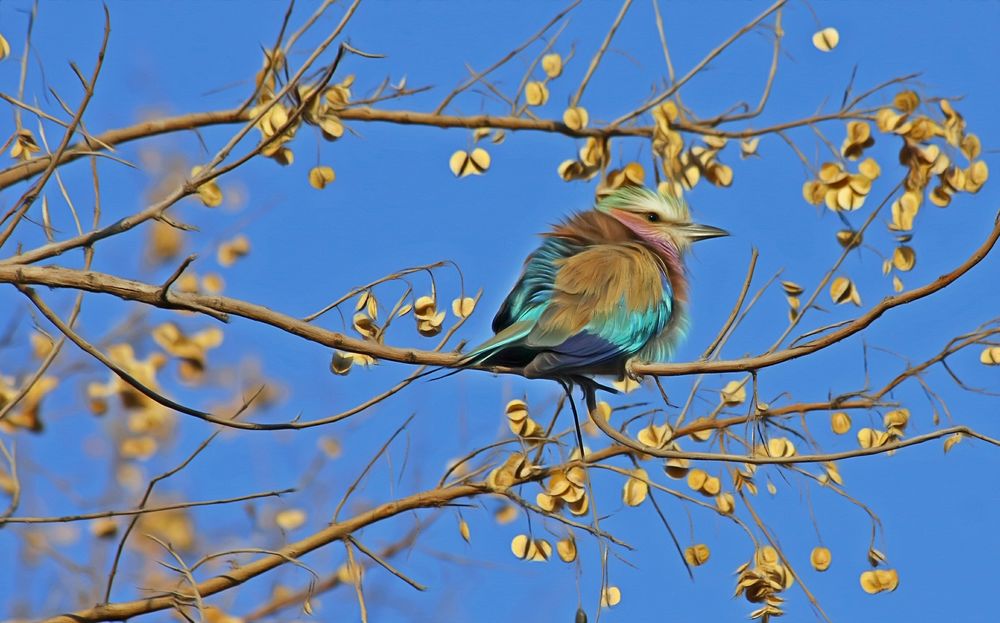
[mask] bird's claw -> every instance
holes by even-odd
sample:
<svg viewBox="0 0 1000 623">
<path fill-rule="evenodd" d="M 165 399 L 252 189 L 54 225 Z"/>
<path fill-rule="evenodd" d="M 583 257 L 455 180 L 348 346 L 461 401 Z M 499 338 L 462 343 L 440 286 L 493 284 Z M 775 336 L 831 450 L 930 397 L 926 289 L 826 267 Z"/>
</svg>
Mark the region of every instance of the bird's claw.
<svg viewBox="0 0 1000 623">
<path fill-rule="evenodd" d="M 625 363 L 625 379 L 633 381 L 638 384 L 642 382 L 643 377 L 634 370 L 638 362 L 634 359 L 628 359 Z"/>
</svg>

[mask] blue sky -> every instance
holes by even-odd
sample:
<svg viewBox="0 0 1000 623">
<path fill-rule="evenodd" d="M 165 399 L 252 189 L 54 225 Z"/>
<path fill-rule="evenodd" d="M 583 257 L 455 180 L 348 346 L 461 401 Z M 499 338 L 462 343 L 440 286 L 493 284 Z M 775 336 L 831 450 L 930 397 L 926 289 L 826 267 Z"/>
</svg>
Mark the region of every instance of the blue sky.
<svg viewBox="0 0 1000 623">
<path fill-rule="evenodd" d="M 188 241 L 199 273 L 215 270 L 214 246 L 241 231 L 254 247 L 248 257 L 224 272 L 227 294 L 303 316 L 355 286 L 407 266 L 450 258 L 462 267 L 467 289 L 484 289 L 480 309 L 458 336 L 473 343 L 489 336 L 489 320 L 542 231 L 563 214 L 590 206 L 593 185 L 562 182 L 555 169 L 580 146 L 568 137 L 512 132 L 501 146 L 489 146 L 493 163 L 486 176 L 456 180 L 447 168 L 448 155 L 471 142 L 466 131 L 354 123 L 353 134 L 331 145 L 302 131 L 291 168 L 257 160 L 219 181 L 225 194 L 246 196 L 242 210 L 208 210 L 190 199 L 177 212 L 203 230 Z M 832 620 L 991 620 L 989 605 L 1000 542 L 993 529 L 1000 498 L 990 476 L 1000 465 L 996 449 L 966 441 L 945 457 L 939 442 L 840 465 L 849 492 L 879 513 L 887 535 L 880 546 L 902 578 L 897 592 L 870 597 L 860 590 L 869 526 L 862 512 L 842 499 L 767 469 L 780 492 L 754 501 Z M 503 434 L 502 404 L 525 395 L 541 420 L 559 395 L 551 383 L 467 373 L 420 386 L 330 430 L 287 433 L 228 432 L 169 489 L 181 498 L 201 499 L 290 486 L 313 460 L 320 434 L 343 439 L 345 455 L 319 472 L 316 486 L 282 504 L 310 508 L 310 523 L 291 538 L 324 525 L 341 493 L 367 459 L 408 415 L 417 414 L 406 443 L 394 448 L 392 466 L 381 464 L 357 499 L 377 503 L 392 486 L 408 493 L 433 484 L 446 461 Z M 983 143 L 989 165 L 1000 172 L 994 149 L 1000 130 L 996 109 L 997 3 L 816 2 L 819 25 L 837 27 L 842 43 L 828 55 L 809 43 L 818 23 L 804 3 L 791 2 L 784 15 L 785 47 L 772 99 L 758 126 L 804 116 L 836 105 L 856 65 L 858 91 L 899 75 L 921 71 L 917 91 L 951 98 Z M 285 6 L 279 3 L 111 2 L 112 30 L 106 65 L 85 121 L 91 131 L 130 125 L 147 116 L 232 107 L 242 99 L 260 62 L 260 47 L 272 43 Z M 741 284 L 751 247 L 760 249 L 759 282 L 777 272 L 810 288 L 837 257 L 837 218 L 802 201 L 803 166 L 781 140 L 772 136 L 761 141 L 762 158 L 740 161 L 733 145 L 722 156 L 736 174 L 729 190 L 700 185 L 689 197 L 697 218 L 732 231 L 733 237 L 705 243 L 691 258 L 693 330 L 678 359 L 696 358 L 724 320 Z M 508 542 L 525 524 L 495 525 L 489 500 L 462 512 L 474 534 L 470 546 L 459 539 L 454 513 L 445 512 L 414 552 L 396 562 L 432 590 L 419 594 L 378 570 L 366 579 L 372 620 L 570 621 L 578 603 L 576 568 L 555 561 L 542 566 L 515 561 Z M 481 69 L 523 40 L 563 6 L 555 3 L 372 2 L 363 5 L 347 30 L 351 45 L 386 59 L 347 58 L 344 71 L 358 74 L 355 94 L 367 93 L 387 75 L 434 91 L 386 106 L 429 111 L 465 74 L 464 63 Z M 705 542 L 713 556 L 689 581 L 651 507 L 621 509 L 619 480 L 600 478 L 597 501 L 611 530 L 639 549 L 610 564 L 610 581 L 622 588 L 623 600 L 601 620 L 740 620 L 753 608 L 733 594 L 733 570 L 752 554 L 744 536 L 719 517 L 661 500 L 682 543 Z M 108 421 L 94 420 L 80 397 L 86 381 L 106 376 L 91 366 L 45 405 L 47 433 L 16 438 L 19 455 L 44 469 L 29 469 L 23 513 L 58 514 L 84 510 L 40 472 L 60 474 L 83 496 L 105 494 Z M 328 374 L 329 351 L 237 320 L 212 360 L 231 364 L 255 352 L 266 375 L 283 382 L 289 394 L 271 418 L 319 417 L 355 403 L 408 372 L 391 363 L 341 378 Z M 866 333 L 865 342 L 919 361 L 998 313 L 1000 264 L 990 257 L 946 292 L 886 315 Z M 637 2 L 582 100 L 594 120 L 608 120 L 634 107 L 665 74 L 649 2 Z M 918 266 L 904 277 L 907 287 L 926 283 L 963 260 L 993 224 L 1000 192 L 992 181 L 977 195 L 962 195 L 944 210 L 924 204 L 915 231 Z M 97 3 L 42 3 L 34 37 L 47 82 L 74 103 L 80 95 L 68 59 L 91 71 L 103 15 Z M 770 56 L 770 37 L 752 32 L 681 90 L 686 104 L 705 117 L 758 97 Z M 761 3 L 667 2 L 662 6 L 673 57 L 680 74 L 766 6 Z M 862 387 L 862 341 L 857 339 L 761 375 L 761 394 L 772 401 L 785 391 L 801 401 Z M 620 5 L 593 1 L 578 8 L 555 50 L 577 54 L 539 114 L 557 119 Z M 63 575 L 46 564 L 26 576 L 14 566 L 16 530 L 0 530 L 0 609 L 29 595 L 31 616 L 51 612 L 42 594 Z M 724 352 L 728 358 L 764 350 L 784 327 L 785 303 L 778 288 L 766 294 Z M 105 222 L 140 209 L 154 181 L 149 174 L 103 163 Z M 138 262 L 146 231 L 100 244 L 94 268 L 155 283 L 167 276 Z M 958 391 L 938 369 L 927 380 L 943 394 L 957 421 L 996 436 L 996 402 Z M 238 506 L 195 512 L 202 537 L 223 547 L 244 544 L 251 524 Z M 0 30 L 16 51 L 0 68 L 2 91 L 15 94 L 27 2 L 0 4 Z M 237 615 L 253 609 L 278 581 L 301 587 L 303 572 L 286 568 L 215 602 Z M 850 257 L 844 271 L 856 280 L 867 306 L 892 292 L 874 252 Z M 143 469 L 152 476 L 178 461 L 211 431 L 201 423 L 181 418 L 179 439 Z M 129 313 L 126 305 L 102 296 L 85 305 L 82 327 L 95 340 Z M 593 621 L 600 567 L 596 546 L 580 534 L 583 602 Z M 883 175 L 856 224 L 894 184 L 896 142 L 880 139 L 870 153 L 883 164 Z M 914 412 L 910 434 L 932 431 L 930 408 L 915 384 L 895 393 Z M 997 369 L 981 367 L 972 348 L 953 362 L 970 384 L 998 388 Z M 350 591 L 323 595 L 317 619 L 356 618 L 358 609 Z M 149 142 L 164 153 L 205 159 L 197 137 L 187 132 Z M 818 542 L 806 502 L 812 502 L 821 540 L 833 551 L 833 566 L 823 575 L 808 569 L 808 552 Z M 812 414 L 809 426 L 828 451 L 854 448 L 854 437 L 833 439 L 824 414 Z M 321 193 L 305 182 L 318 151 L 338 179 Z M 401 517 L 362 535 L 368 545 L 384 543 L 407 528 L 411 518 Z M 26 97 L 47 109 L 58 109 L 46 92 L 33 58 Z M 453 103 L 452 113 L 496 111 L 496 103 L 472 92 Z M 901 369 L 892 354 L 874 353 L 873 383 L 882 384 Z M 29 371 L 24 349 L 0 350 L 0 374 Z M 788 593 L 788 620 L 813 619 L 805 596 L 796 588 Z M 333 571 L 344 553 L 335 545 L 307 558 L 320 571 Z M 615 162 L 648 157 L 648 146 L 624 140 L 614 148 Z M 66 182 L 89 198 L 89 171 L 82 163 L 66 169 Z M 0 291 L 0 323 L 26 303 L 12 288 Z M 806 329 L 851 317 L 857 310 L 840 306 L 805 323 Z M 825 149 L 807 129 L 791 135 L 812 160 Z M 496 78 L 501 88 L 513 88 L 528 60 L 517 59 Z M 298 48 L 306 51 L 340 19 L 336 8 Z M 892 248 L 890 234 L 879 220 L 868 240 L 882 251 Z M 234 128 L 203 130 L 210 151 L 222 146 Z M 275 531 L 253 533 L 253 545 L 278 547 L 284 538 Z M 108 559 L 79 545 L 67 550 L 79 563 Z M 124 577 L 114 596 L 132 599 L 137 578 Z M 395 334 L 399 344 L 428 345 L 408 328 Z M 671 396 L 686 396 L 689 380 L 667 380 Z M 457 295 L 457 280 L 442 277 L 442 299 Z M 70 300 L 61 293 L 44 294 L 63 311 Z M 226 388 L 213 388 L 203 406 L 227 396 Z M 140 161 L 138 145 L 122 148 L 123 157 Z M 649 390 L 617 401 L 657 400 Z M 169 386 L 181 397 L 194 397 L 165 374 Z M 25 245 L 38 243 L 39 232 L 26 228 Z M 730 378 L 708 378 L 705 387 L 718 389 Z M 17 187 L 0 198 L 5 208 L 16 200 Z M 67 360 L 90 362 L 67 346 Z M 835 143 L 843 129 L 824 126 Z M 444 562 L 440 552 L 467 562 Z M 182 319 L 189 329 L 206 322 Z M 78 256 L 57 261 L 78 266 Z M 340 326 L 332 314 L 323 326 Z"/>
</svg>

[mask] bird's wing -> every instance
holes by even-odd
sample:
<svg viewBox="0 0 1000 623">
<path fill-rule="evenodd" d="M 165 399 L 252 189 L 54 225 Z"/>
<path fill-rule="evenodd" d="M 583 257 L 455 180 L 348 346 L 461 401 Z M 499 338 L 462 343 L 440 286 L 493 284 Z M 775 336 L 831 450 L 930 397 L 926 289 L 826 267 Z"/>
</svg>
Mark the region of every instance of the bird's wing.
<svg viewBox="0 0 1000 623">
<path fill-rule="evenodd" d="M 531 316 L 546 304 L 552 293 L 556 278 L 557 262 L 570 256 L 578 250 L 565 239 L 557 238 L 547 238 L 527 259 L 518 281 L 507 296 L 494 318 L 492 326 L 494 333 L 500 333 L 510 326 Z"/>
<path fill-rule="evenodd" d="M 664 271 L 656 257 L 638 244 L 610 244 L 593 246 L 567 258 L 556 261 L 556 274 L 548 302 L 529 333 L 518 341 L 520 345 L 541 353 L 532 361 L 530 372 L 543 376 L 571 370 L 581 371 L 634 355 L 667 326 L 673 309 L 672 292 Z"/>
</svg>

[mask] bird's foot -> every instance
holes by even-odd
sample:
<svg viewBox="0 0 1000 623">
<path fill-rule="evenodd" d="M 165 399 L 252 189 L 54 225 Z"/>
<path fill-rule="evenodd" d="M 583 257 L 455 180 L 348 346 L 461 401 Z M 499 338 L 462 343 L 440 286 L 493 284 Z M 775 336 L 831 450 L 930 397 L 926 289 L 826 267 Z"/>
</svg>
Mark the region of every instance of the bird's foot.
<svg viewBox="0 0 1000 623">
<path fill-rule="evenodd" d="M 638 384 L 642 383 L 643 377 L 636 372 L 635 368 L 639 361 L 634 358 L 630 358 L 625 363 L 625 375 L 624 380 L 631 380 Z"/>
</svg>

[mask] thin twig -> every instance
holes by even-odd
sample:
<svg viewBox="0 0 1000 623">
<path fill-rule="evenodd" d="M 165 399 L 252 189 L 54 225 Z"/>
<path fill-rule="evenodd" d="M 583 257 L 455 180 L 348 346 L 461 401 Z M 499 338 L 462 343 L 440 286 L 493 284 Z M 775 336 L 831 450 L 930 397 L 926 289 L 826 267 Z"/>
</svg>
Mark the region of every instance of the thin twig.
<svg viewBox="0 0 1000 623">
<path fill-rule="evenodd" d="M 595 54 L 577 90 L 570 100 L 569 108 L 578 106 L 580 100 L 589 82 L 596 71 L 603 58 L 606 51 L 626 14 L 631 5 L 632 0 L 625 0 L 617 16 L 608 31 L 598 50 Z"/>
</svg>

